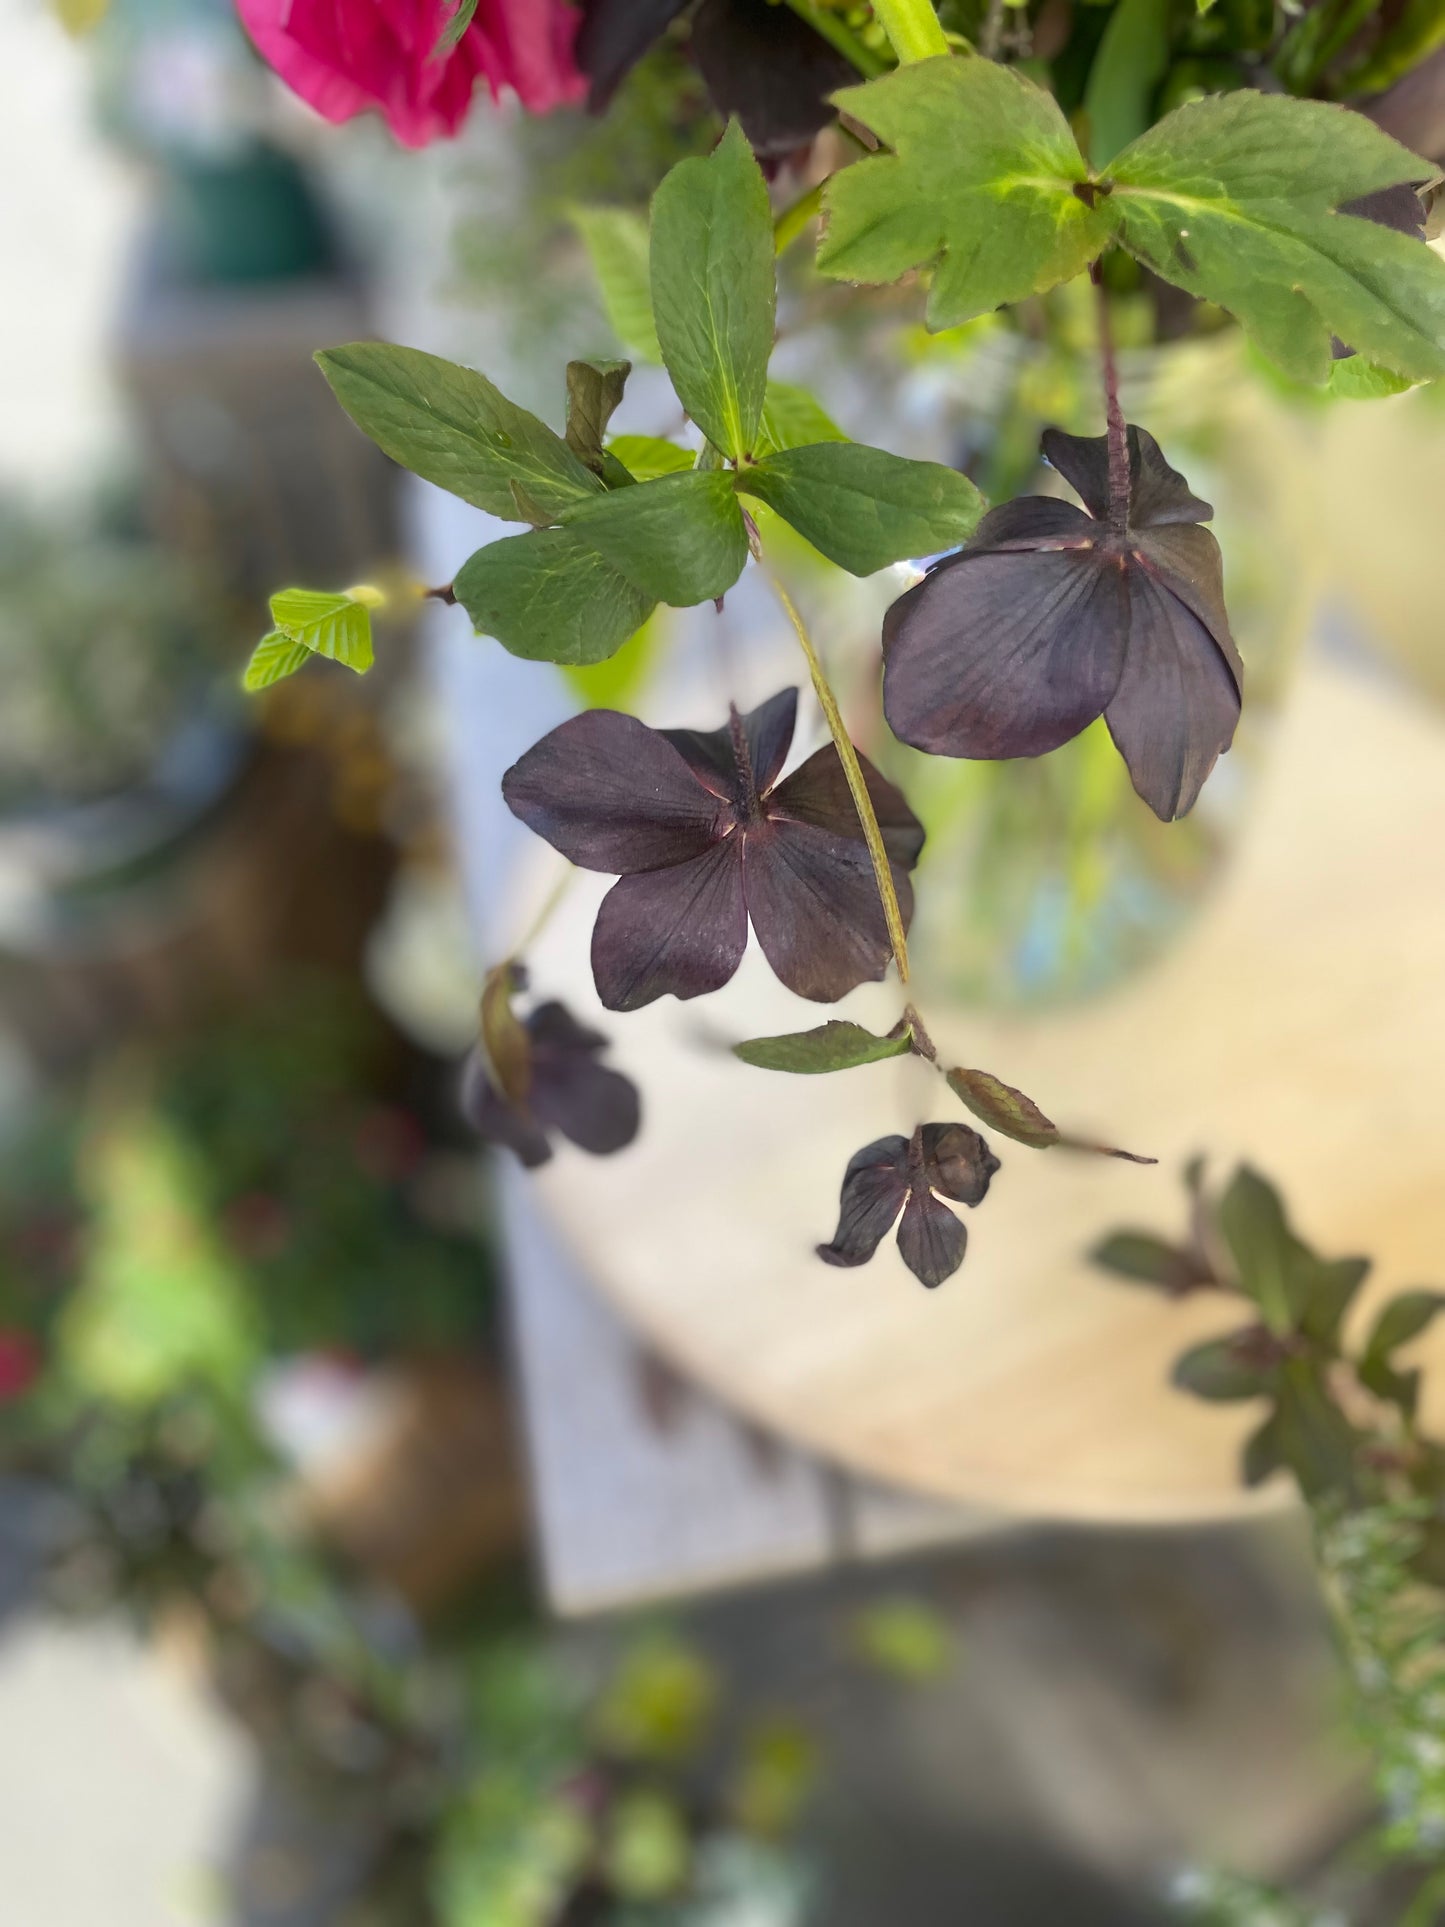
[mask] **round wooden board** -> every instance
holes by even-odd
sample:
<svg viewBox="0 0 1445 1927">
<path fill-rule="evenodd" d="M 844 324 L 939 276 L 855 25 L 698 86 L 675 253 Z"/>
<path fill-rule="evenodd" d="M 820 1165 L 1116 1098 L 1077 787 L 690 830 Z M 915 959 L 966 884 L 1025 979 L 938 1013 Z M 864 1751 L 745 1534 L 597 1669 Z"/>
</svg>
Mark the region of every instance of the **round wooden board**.
<svg viewBox="0 0 1445 1927">
<path fill-rule="evenodd" d="M 730 1040 L 817 1024 L 825 1013 L 780 989 L 752 947 L 735 984 L 702 1004 L 666 1000 L 634 1016 L 605 1018 L 616 1061 L 644 1090 L 644 1134 L 621 1156 L 594 1161 L 566 1149 L 537 1177 L 550 1212 L 608 1297 L 662 1353 L 744 1413 L 866 1474 L 959 1500 L 1051 1516 L 1139 1522 L 1222 1516 L 1273 1501 L 1238 1486 L 1238 1445 L 1260 1414 L 1253 1406 L 1206 1407 L 1169 1387 L 1170 1362 L 1187 1343 L 1239 1322 L 1228 1304 L 1205 1297 L 1176 1304 L 1092 1270 L 1083 1254 L 1117 1224 L 1182 1227 L 1184 1159 L 1207 1150 L 1218 1174 L 1246 1156 L 1282 1185 L 1299 1231 L 1329 1254 L 1373 1253 L 1372 1292 L 1445 1279 L 1445 722 L 1410 693 L 1333 665 L 1308 664 L 1285 713 L 1239 853 L 1195 924 L 1162 961 L 1103 1000 L 1029 1017 L 941 1011 L 922 1001 L 945 1059 L 984 1067 L 1027 1091 L 1060 1123 L 1160 1157 L 1157 1169 L 995 1143 L 1005 1162 L 983 1207 L 967 1215 L 971 1243 L 963 1269 L 934 1293 L 917 1286 L 888 1239 L 868 1268 L 836 1271 L 812 1256 L 833 1229 L 846 1158 L 871 1137 L 960 1113 L 939 1080 L 914 1060 L 895 1060 L 833 1077 L 799 1078 L 748 1070 L 726 1052 Z M 590 923 L 607 880 L 584 877 L 531 955 L 536 986 L 596 1014 L 586 958 Z M 844 1007 L 861 1021 L 886 1028 L 900 1008 L 897 987 L 869 986 Z"/>
</svg>

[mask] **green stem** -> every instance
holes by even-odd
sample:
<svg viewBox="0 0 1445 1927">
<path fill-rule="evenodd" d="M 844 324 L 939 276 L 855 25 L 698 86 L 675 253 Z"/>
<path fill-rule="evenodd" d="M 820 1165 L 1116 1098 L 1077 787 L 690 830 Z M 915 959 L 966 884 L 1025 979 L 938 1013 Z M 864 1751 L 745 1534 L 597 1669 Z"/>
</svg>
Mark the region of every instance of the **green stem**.
<svg viewBox="0 0 1445 1927">
<path fill-rule="evenodd" d="M 846 728 L 836 698 L 800 616 L 785 588 L 775 575 L 768 577 L 794 631 L 806 659 L 814 689 L 830 730 L 861 825 L 872 866 L 892 949 L 902 983 L 906 986 L 911 981 L 906 936 L 886 847 L 855 749 Z"/>
<path fill-rule="evenodd" d="M 779 213 L 774 222 L 773 230 L 775 254 L 781 256 L 792 243 L 803 234 L 820 211 L 823 185 L 820 181 Z"/>
<path fill-rule="evenodd" d="M 889 63 L 866 44 L 833 9 L 815 4 L 815 0 L 787 0 L 787 4 L 816 32 L 855 66 L 865 79 L 875 78 L 887 70 Z"/>
<path fill-rule="evenodd" d="M 931 0 L 872 0 L 874 15 L 884 29 L 901 64 L 949 54 L 951 50 Z"/>
</svg>

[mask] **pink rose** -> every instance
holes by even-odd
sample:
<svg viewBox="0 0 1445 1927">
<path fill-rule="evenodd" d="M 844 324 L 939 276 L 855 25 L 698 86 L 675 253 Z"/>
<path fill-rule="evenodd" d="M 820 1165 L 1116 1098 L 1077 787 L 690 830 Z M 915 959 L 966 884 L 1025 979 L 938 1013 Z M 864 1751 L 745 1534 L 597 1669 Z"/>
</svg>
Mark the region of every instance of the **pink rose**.
<svg viewBox="0 0 1445 1927">
<path fill-rule="evenodd" d="M 453 10 L 452 0 L 237 0 L 239 16 L 261 55 L 297 94 L 329 121 L 341 122 L 371 108 L 381 111 L 400 143 L 413 148 L 456 133 L 467 114 L 478 79 L 485 79 L 495 99 L 510 88 L 529 112 L 543 113 L 580 98 L 586 87 L 573 62 L 572 45 L 579 17 L 563 0 L 479 0 L 472 21 L 455 47 L 438 55 L 435 50 Z"/>
<path fill-rule="evenodd" d="M 0 1403 L 17 1398 L 27 1391 L 39 1373 L 41 1360 L 37 1347 L 27 1334 L 17 1331 L 0 1330 Z"/>
</svg>

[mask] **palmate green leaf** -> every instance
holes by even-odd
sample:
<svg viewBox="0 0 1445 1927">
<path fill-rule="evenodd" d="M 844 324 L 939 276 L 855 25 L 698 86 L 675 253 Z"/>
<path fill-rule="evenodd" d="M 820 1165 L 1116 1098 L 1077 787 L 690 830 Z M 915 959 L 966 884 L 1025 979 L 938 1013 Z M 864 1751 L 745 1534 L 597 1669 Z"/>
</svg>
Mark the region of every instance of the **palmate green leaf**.
<svg viewBox="0 0 1445 1927">
<path fill-rule="evenodd" d="M 367 585 L 341 592 L 326 592 L 295 588 L 280 591 L 270 597 L 269 607 L 274 627 L 292 642 L 363 674 L 373 665 L 373 654 L 370 611 L 382 602 L 381 593 Z"/>
<path fill-rule="evenodd" d="M 605 660 L 636 632 L 650 613 L 654 602 L 601 557 L 573 529 L 539 529 L 500 540 L 476 552 L 457 574 L 452 590 L 478 632 L 492 636 L 516 656 L 565 664 L 586 664 Z"/>
<path fill-rule="evenodd" d="M 760 457 L 783 449 L 821 443 L 848 441 L 847 437 L 808 390 L 796 385 L 769 379 L 767 384 L 762 419 L 754 452 Z"/>
<path fill-rule="evenodd" d="M 859 443 L 830 442 L 782 450 L 738 471 L 737 487 L 767 504 L 828 559 L 855 575 L 865 576 L 897 561 L 959 546 L 973 532 L 983 512 L 984 498 L 965 476 L 940 464 L 907 460 Z"/>
<path fill-rule="evenodd" d="M 844 1070 L 908 1054 L 912 1047 L 911 1030 L 896 1036 L 881 1037 L 850 1021 L 832 1020 L 819 1027 L 805 1032 L 753 1039 L 733 1046 L 734 1054 L 744 1062 L 755 1067 L 797 1074 L 821 1074 Z"/>
<path fill-rule="evenodd" d="M 658 437 L 638 435 L 618 435 L 608 442 L 606 451 L 618 459 L 638 482 L 690 469 L 695 465 L 696 458 L 694 452 Z"/>
<path fill-rule="evenodd" d="M 775 324 L 776 288 L 772 225 L 766 184 L 742 129 L 733 121 L 712 156 L 683 160 L 667 174 L 653 198 L 651 237 L 651 286 L 653 310 L 662 355 L 681 403 L 712 444 L 733 459 L 752 453 L 762 413 Z"/>
<path fill-rule="evenodd" d="M 264 637 L 256 646 L 243 673 L 242 686 L 247 693 L 256 693 L 294 674 L 310 660 L 312 652 L 303 644 L 295 642 L 279 630 L 274 630 Z"/>
<path fill-rule="evenodd" d="M 745 524 L 727 471 L 693 469 L 606 493 L 575 509 L 565 519 L 565 528 L 601 556 L 651 602 L 686 607 L 721 596 L 735 583 L 748 558 Z"/>
<path fill-rule="evenodd" d="M 503 396 L 483 375 L 452 362 L 405 347 L 362 342 L 319 352 L 316 359 L 342 406 L 361 429 L 390 457 L 426 480 L 505 520 L 521 520 L 513 490 L 551 518 L 602 490 L 603 484 L 547 425 Z"/>
<path fill-rule="evenodd" d="M 649 260 L 649 231 L 647 217 L 633 210 L 611 207 L 574 208 L 570 216 L 587 250 L 598 284 L 607 318 L 621 346 L 635 359 L 660 365 L 662 356 L 653 315 Z"/>
<path fill-rule="evenodd" d="M 1122 244 L 1156 274 L 1234 313 L 1272 360 L 1298 380 L 1320 384 L 1330 375 L 1332 334 L 1399 375 L 1423 381 L 1445 374 L 1445 263 L 1412 237 L 1337 210 L 1340 205 L 1394 184 L 1427 178 L 1431 168 L 1355 112 L 1328 104 L 1243 90 L 1190 102 L 1169 115 L 1117 157 L 1108 171 L 1113 191 L 1099 204 Z"/>
<path fill-rule="evenodd" d="M 823 192 L 825 225 L 816 260 L 822 272 L 838 278 L 875 283 L 892 282 L 913 268 L 937 263 L 928 302 L 928 325 L 935 329 L 950 327 L 1074 277 L 1095 258 L 1110 236 L 1110 222 L 1089 187 L 1089 171 L 1056 100 L 1016 70 L 979 58 L 937 58 L 910 64 L 864 86 L 845 89 L 833 98 L 844 112 L 867 127 L 894 152 L 865 160 L 834 175 Z"/>
</svg>

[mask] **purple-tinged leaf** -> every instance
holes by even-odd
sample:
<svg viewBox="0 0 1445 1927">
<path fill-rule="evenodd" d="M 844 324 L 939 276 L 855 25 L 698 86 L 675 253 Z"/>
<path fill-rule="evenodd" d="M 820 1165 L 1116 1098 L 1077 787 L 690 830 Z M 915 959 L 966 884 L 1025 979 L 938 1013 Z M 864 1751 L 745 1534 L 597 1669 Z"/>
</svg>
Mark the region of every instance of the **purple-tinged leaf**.
<svg viewBox="0 0 1445 1927">
<path fill-rule="evenodd" d="M 960 1067 L 946 1073 L 947 1083 L 967 1109 L 996 1131 L 1032 1148 L 1047 1148 L 1059 1142 L 1059 1130 L 1033 1101 L 1020 1091 L 985 1071 Z"/>
</svg>

